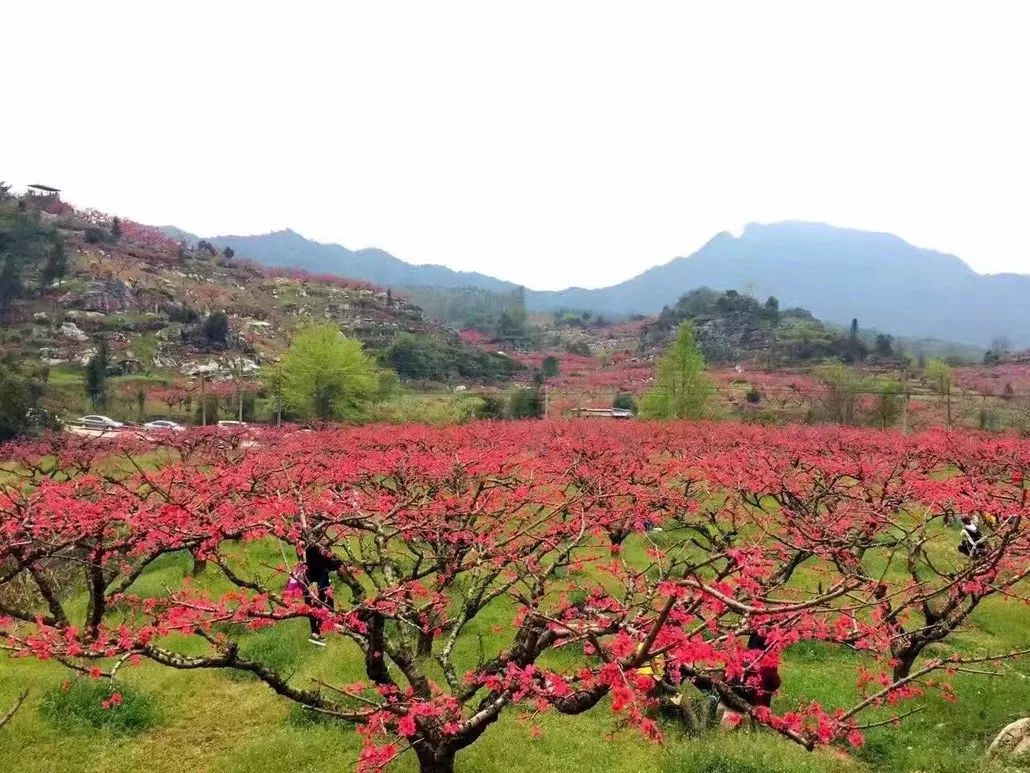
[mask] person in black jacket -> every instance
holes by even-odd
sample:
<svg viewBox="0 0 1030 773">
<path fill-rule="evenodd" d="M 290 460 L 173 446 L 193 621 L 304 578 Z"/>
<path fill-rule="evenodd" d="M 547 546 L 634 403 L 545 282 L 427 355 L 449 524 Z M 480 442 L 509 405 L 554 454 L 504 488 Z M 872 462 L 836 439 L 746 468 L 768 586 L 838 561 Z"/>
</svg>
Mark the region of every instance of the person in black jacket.
<svg viewBox="0 0 1030 773">
<path fill-rule="evenodd" d="M 331 588 L 330 573 L 341 568 L 342 562 L 321 539 L 308 541 L 304 548 L 304 556 L 306 576 L 304 595 L 306 603 L 311 606 L 317 605 L 310 588 L 313 583 L 317 588 L 316 595 L 318 604 L 331 610 L 335 609 Z M 311 634 L 309 642 L 321 646 L 325 646 L 324 639 L 320 631 L 320 621 L 314 616 L 309 616 Z"/>
</svg>

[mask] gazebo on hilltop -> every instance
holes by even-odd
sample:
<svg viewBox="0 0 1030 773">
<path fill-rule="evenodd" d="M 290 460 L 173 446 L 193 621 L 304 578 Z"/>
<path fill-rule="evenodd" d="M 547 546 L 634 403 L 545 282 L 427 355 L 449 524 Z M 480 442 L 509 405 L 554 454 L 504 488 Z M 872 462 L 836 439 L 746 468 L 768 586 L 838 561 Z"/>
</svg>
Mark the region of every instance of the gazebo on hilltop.
<svg viewBox="0 0 1030 773">
<path fill-rule="evenodd" d="M 51 199 L 60 200 L 60 189 L 45 185 L 39 184 L 31 184 L 27 186 L 27 192 L 30 197 L 37 198 Z"/>
</svg>

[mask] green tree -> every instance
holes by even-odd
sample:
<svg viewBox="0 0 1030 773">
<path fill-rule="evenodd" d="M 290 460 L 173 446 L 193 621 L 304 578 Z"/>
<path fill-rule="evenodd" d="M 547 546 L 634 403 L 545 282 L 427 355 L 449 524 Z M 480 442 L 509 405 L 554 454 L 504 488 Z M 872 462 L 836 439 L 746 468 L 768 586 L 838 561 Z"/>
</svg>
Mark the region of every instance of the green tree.
<svg viewBox="0 0 1030 773">
<path fill-rule="evenodd" d="M 18 374 L 13 366 L 9 367 L 5 364 L 0 364 L 0 443 L 25 433 L 30 427 L 28 412 L 32 404 L 29 385 L 26 380 Z"/>
<path fill-rule="evenodd" d="M 500 419 L 504 418 L 506 405 L 502 397 L 494 394 L 483 393 L 478 395 L 479 403 L 476 408 L 475 417 L 481 419 Z"/>
<path fill-rule="evenodd" d="M 145 409 L 147 394 L 145 388 L 141 385 L 135 389 L 134 395 L 138 416 L 141 423 L 145 420 Z"/>
<path fill-rule="evenodd" d="M 376 399 L 380 401 L 390 400 L 397 396 L 400 392 L 400 380 L 398 375 L 394 370 L 380 370 L 377 375 L 377 386 Z"/>
<path fill-rule="evenodd" d="M 558 376 L 559 372 L 559 363 L 556 357 L 552 356 L 548 356 L 541 362 L 541 373 L 546 378 L 552 378 Z"/>
<path fill-rule="evenodd" d="M 816 372 L 816 376 L 826 388 L 826 393 L 822 401 L 822 409 L 826 420 L 840 424 L 849 425 L 854 423 L 857 411 L 858 400 L 862 389 L 861 380 L 853 369 L 839 363 L 821 366 Z"/>
<path fill-rule="evenodd" d="M 120 218 L 114 217 L 112 221 L 111 230 L 111 237 L 113 242 L 117 242 L 121 238 L 123 231 Z"/>
<path fill-rule="evenodd" d="M 531 388 L 521 388 L 513 392 L 509 400 L 509 417 L 513 419 L 534 418 L 542 418 L 544 411 L 543 397 L 539 389 Z"/>
<path fill-rule="evenodd" d="M 713 388 L 706 372 L 706 362 L 695 341 L 693 326 L 688 320 L 680 325 L 676 336 L 670 347 L 658 362 L 653 387 L 640 401 L 640 413 L 642 417 L 673 419 L 700 418 Z"/>
<path fill-rule="evenodd" d="M 893 357 L 895 353 L 893 346 L 894 342 L 892 336 L 884 334 L 877 334 L 875 341 L 874 348 L 876 355 L 882 358 L 888 358 Z"/>
<path fill-rule="evenodd" d="M 385 352 L 384 363 L 394 370 L 402 377 L 415 380 L 447 381 L 457 369 L 448 351 L 430 336 L 403 332 L 396 336 L 395 340 Z"/>
<path fill-rule="evenodd" d="M 263 384 L 272 402 L 276 416 L 276 426 L 280 426 L 285 406 L 285 375 L 280 363 L 275 363 L 263 371 L 262 376 Z"/>
<path fill-rule="evenodd" d="M 134 349 L 137 356 L 145 373 L 149 373 L 154 363 L 154 359 L 157 354 L 159 342 L 156 336 L 152 334 L 142 334 L 135 342 Z"/>
<path fill-rule="evenodd" d="M 947 423 L 948 427 L 952 427 L 952 411 L 951 394 L 953 383 L 953 373 L 951 368 L 942 358 L 934 358 L 927 363 L 926 370 L 927 380 L 933 390 L 946 401 Z"/>
<path fill-rule="evenodd" d="M 24 286 L 22 281 L 21 266 L 14 256 L 0 256 L 0 321 L 6 318 L 6 315 L 10 308 L 12 301 L 21 298 L 24 294 Z"/>
<path fill-rule="evenodd" d="M 896 379 L 888 379 L 879 383 L 876 388 L 876 397 L 874 405 L 874 415 L 881 429 L 886 429 L 896 423 L 901 414 L 903 403 L 902 384 Z"/>
<path fill-rule="evenodd" d="M 58 241 L 53 243 L 51 249 L 48 251 L 45 262 L 40 273 L 40 282 L 41 290 L 47 288 L 56 280 L 63 279 L 67 271 L 68 261 L 63 242 Z"/>
<path fill-rule="evenodd" d="M 203 426 L 216 423 L 219 419 L 220 401 L 217 395 L 209 393 L 205 393 L 199 396 L 197 408 L 195 412 L 195 421 Z"/>
<path fill-rule="evenodd" d="M 63 240 L 55 228 L 39 221 L 25 213 L 0 209 L 0 315 L 5 315 L 13 301 L 22 298 L 25 293 L 24 271 L 31 267 L 42 273 L 44 269 L 42 264 L 55 258 L 63 260 Z"/>
<path fill-rule="evenodd" d="M 211 345 L 220 348 L 225 348 L 228 346 L 230 333 L 230 324 L 227 316 L 222 310 L 208 315 L 205 320 L 202 327 L 202 334 L 207 342 Z"/>
<path fill-rule="evenodd" d="M 614 397 L 612 406 L 614 409 L 627 410 L 637 413 L 637 404 L 635 399 L 632 394 L 622 392 L 618 392 Z"/>
<path fill-rule="evenodd" d="M 864 342 L 859 338 L 859 324 L 857 318 L 853 318 L 850 326 L 846 349 L 845 359 L 849 362 L 861 362 L 867 353 L 867 348 Z"/>
<path fill-rule="evenodd" d="M 343 336 L 334 324 L 320 324 L 305 329 L 296 335 L 280 362 L 283 375 L 283 392 L 286 403 L 300 414 L 324 420 L 338 419 L 355 420 L 364 416 L 366 404 L 376 395 L 379 385 L 375 363 L 364 351 L 359 341 Z"/>
<path fill-rule="evenodd" d="M 94 410 L 101 409 L 106 406 L 108 398 L 107 387 L 107 369 L 109 365 L 109 351 L 106 339 L 101 336 L 96 339 L 96 349 L 86 364 L 84 384 L 86 395 Z"/>
</svg>

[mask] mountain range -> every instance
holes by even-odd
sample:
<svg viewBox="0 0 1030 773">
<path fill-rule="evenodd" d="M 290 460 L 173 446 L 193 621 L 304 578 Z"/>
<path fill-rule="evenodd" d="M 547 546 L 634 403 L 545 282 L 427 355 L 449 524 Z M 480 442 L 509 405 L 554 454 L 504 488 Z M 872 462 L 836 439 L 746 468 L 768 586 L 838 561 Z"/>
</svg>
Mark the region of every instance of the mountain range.
<svg viewBox="0 0 1030 773">
<path fill-rule="evenodd" d="M 736 289 L 759 297 L 776 296 L 782 308 L 801 305 L 823 320 L 846 325 L 856 317 L 862 326 L 909 337 L 933 337 L 985 347 L 997 336 L 1006 336 L 1015 346 L 1030 347 L 1030 274 L 979 274 L 956 256 L 914 246 L 894 235 L 790 220 L 782 223 L 748 225 L 739 236 L 721 232 L 692 255 L 676 258 L 619 284 L 597 289 L 571 288 L 559 291 L 526 291 L 526 303 L 529 310 L 587 309 L 606 314 L 653 314 L 691 289 L 706 286 L 717 290 Z M 207 239 L 220 248 L 230 246 L 237 254 L 270 265 L 299 267 L 317 273 L 334 273 L 387 286 L 412 285 L 448 287 L 470 286 L 498 292 L 510 292 L 515 284 L 474 272 L 458 272 L 439 265 L 412 265 L 376 248 L 353 251 L 339 245 L 317 243 L 288 230 L 257 236 L 220 236 Z M 164 232 L 190 242 L 198 237 L 168 226 Z"/>
<path fill-rule="evenodd" d="M 221 249 L 228 246 L 238 255 L 269 266 L 298 268 L 314 273 L 330 273 L 374 283 L 386 287 L 413 285 L 440 287 L 476 287 L 496 292 L 505 292 L 515 289 L 518 285 L 475 272 L 456 271 L 443 266 L 430 264 L 414 265 L 401 260 L 382 250 L 371 248 L 354 251 L 340 245 L 321 243 L 306 238 L 289 229 L 259 235 L 230 235 L 206 237 L 207 241 Z M 173 238 L 193 243 L 202 238 L 172 226 L 165 226 L 160 229 Z"/>
</svg>

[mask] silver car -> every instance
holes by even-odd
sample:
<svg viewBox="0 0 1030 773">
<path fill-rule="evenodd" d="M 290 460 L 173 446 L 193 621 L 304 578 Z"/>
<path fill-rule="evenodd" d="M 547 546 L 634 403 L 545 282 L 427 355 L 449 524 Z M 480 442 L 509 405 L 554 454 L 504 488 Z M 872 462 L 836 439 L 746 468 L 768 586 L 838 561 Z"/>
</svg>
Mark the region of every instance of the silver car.
<svg viewBox="0 0 1030 773">
<path fill-rule="evenodd" d="M 116 430 L 125 427 L 123 423 L 102 415 L 88 415 L 83 417 L 79 420 L 82 425 L 88 429 L 111 430 Z"/>
<path fill-rule="evenodd" d="M 169 431 L 180 432 L 185 431 L 186 428 L 176 422 L 169 420 L 155 420 L 143 424 L 143 429 L 149 431 Z"/>
</svg>

